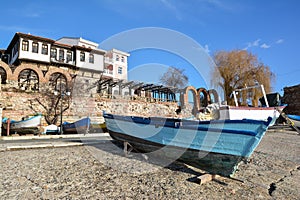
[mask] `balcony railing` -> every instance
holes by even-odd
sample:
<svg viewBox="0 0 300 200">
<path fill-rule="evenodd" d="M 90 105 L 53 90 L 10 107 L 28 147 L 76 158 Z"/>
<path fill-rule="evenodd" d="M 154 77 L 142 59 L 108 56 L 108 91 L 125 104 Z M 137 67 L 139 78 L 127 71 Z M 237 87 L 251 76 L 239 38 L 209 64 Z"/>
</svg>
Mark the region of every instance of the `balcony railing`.
<svg viewBox="0 0 300 200">
<path fill-rule="evenodd" d="M 113 70 L 104 69 L 104 73 L 106 74 L 113 75 Z"/>
<path fill-rule="evenodd" d="M 62 59 L 50 58 L 50 61 L 53 62 L 60 63 L 64 63 L 72 65 L 75 65 L 75 61 Z"/>
</svg>

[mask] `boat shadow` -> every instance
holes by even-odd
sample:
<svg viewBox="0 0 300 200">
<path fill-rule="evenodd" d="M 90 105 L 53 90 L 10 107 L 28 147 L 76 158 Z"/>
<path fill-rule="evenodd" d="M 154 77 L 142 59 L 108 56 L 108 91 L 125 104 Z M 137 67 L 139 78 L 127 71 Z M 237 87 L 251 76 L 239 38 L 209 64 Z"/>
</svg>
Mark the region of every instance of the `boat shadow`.
<svg viewBox="0 0 300 200">
<path fill-rule="evenodd" d="M 94 140 L 86 139 L 82 141 L 87 148 L 91 149 L 88 151 L 98 155 L 93 155 L 104 164 L 107 164 L 107 162 L 113 163 L 115 160 L 114 167 L 118 166 L 118 168 L 124 167 L 125 168 L 130 168 L 130 165 L 138 167 L 146 168 L 150 165 L 156 168 L 163 168 L 178 172 L 186 173 L 193 176 L 192 178 L 188 178 L 187 181 L 195 182 L 197 177 L 202 175 L 206 173 L 200 169 L 190 166 L 176 160 L 172 160 L 158 155 L 154 153 L 146 153 L 140 152 L 135 149 L 131 149 L 128 147 L 129 152 L 124 152 L 124 143 L 119 141 L 113 140 L 100 140 L 96 141 Z M 96 148 L 97 152 L 94 151 Z M 73 142 L 78 142 L 78 140 L 76 141 Z"/>
</svg>

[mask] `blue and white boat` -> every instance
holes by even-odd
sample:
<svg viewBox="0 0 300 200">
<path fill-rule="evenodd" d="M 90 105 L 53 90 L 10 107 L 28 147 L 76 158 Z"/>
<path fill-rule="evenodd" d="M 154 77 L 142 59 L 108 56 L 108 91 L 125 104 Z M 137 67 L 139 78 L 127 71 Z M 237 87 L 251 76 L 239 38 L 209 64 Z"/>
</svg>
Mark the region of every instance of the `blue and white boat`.
<svg viewBox="0 0 300 200">
<path fill-rule="evenodd" d="M 11 119 L 5 118 L 2 121 L 4 130 L 5 129 L 7 129 L 9 125 L 9 129 L 11 132 L 22 133 L 30 133 L 33 132 L 34 134 L 41 124 L 41 121 L 42 115 L 39 114 L 31 117 L 25 118 L 19 121 Z"/>
<path fill-rule="evenodd" d="M 251 156 L 263 137 L 273 118 L 269 118 L 267 121 L 251 120 L 247 119 L 243 120 L 214 120 L 208 121 L 188 120 L 172 118 L 150 117 L 146 118 L 134 116 L 127 116 L 108 114 L 104 114 L 106 125 L 109 133 L 113 139 L 124 142 L 127 142 L 137 150 L 143 152 L 156 152 L 161 156 L 181 161 L 192 166 L 197 167 L 211 173 L 226 176 L 232 176 L 236 170 L 239 163 L 243 160 Z"/>
<path fill-rule="evenodd" d="M 288 114 L 287 116 L 289 119 L 293 124 L 293 126 L 297 126 L 295 127 L 300 128 L 300 116 L 298 115 L 292 115 Z"/>
<path fill-rule="evenodd" d="M 91 121 L 89 117 L 86 117 L 72 123 L 68 122 L 64 122 L 62 125 L 63 131 L 65 133 L 88 133 Z"/>
</svg>

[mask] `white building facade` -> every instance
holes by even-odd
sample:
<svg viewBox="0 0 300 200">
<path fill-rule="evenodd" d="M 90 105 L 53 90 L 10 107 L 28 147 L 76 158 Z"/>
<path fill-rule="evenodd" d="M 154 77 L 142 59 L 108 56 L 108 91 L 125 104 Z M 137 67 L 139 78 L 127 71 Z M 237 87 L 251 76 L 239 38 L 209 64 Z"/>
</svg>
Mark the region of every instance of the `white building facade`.
<svg viewBox="0 0 300 200">
<path fill-rule="evenodd" d="M 10 65 L 16 64 L 16 61 L 21 60 L 28 60 L 47 63 L 56 63 L 72 65 L 80 69 L 102 72 L 106 76 L 114 79 L 127 80 L 127 71 L 128 65 L 127 60 L 130 55 L 129 53 L 114 49 L 108 51 L 98 48 L 98 44 L 94 42 L 81 38 L 63 37 L 55 41 L 55 40 L 50 39 L 23 33 L 16 33 L 5 53 L 9 55 L 7 63 Z"/>
<path fill-rule="evenodd" d="M 126 82 L 128 78 L 127 76 L 128 64 L 127 60 L 130 54 L 116 49 L 107 50 L 100 49 L 97 43 L 78 37 L 79 38 L 71 37 L 63 37 L 57 40 L 17 32 L 14 36 L 8 47 L 2 56 L 2 60 L 11 66 L 17 67 L 23 63 L 41 63 L 50 67 L 54 66 L 59 68 L 76 70 L 79 76 L 87 78 L 86 83 L 95 85 L 97 81 L 102 82 L 98 79 L 112 80 L 114 82 Z M 111 81 L 109 84 L 101 87 L 109 89 L 108 93 L 112 94 L 116 89 L 111 87 Z M 46 73 L 45 69 L 42 69 L 44 74 Z"/>
</svg>

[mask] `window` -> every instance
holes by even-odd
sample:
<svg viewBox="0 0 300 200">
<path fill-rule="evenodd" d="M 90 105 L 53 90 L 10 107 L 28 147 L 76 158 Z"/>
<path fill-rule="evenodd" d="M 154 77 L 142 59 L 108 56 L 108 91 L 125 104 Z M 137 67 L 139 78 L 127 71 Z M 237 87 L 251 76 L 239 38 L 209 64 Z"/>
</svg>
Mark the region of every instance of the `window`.
<svg viewBox="0 0 300 200">
<path fill-rule="evenodd" d="M 32 45 L 32 52 L 34 53 L 38 53 L 38 43 L 37 42 L 33 42 Z"/>
<path fill-rule="evenodd" d="M 119 55 L 116 55 L 116 61 L 119 61 Z"/>
<path fill-rule="evenodd" d="M 122 74 L 122 67 L 118 67 L 118 74 Z"/>
<path fill-rule="evenodd" d="M 89 54 L 89 63 L 94 63 L 94 55 L 93 54 Z"/>
<path fill-rule="evenodd" d="M 57 59 L 57 49 L 55 48 L 51 48 L 50 57 L 56 59 Z"/>
<path fill-rule="evenodd" d="M 125 59 L 123 55 L 121 58 L 121 62 L 125 62 Z"/>
<path fill-rule="evenodd" d="M 42 44 L 42 54 L 47 55 L 48 53 L 48 45 L 46 44 Z"/>
<path fill-rule="evenodd" d="M 66 57 L 67 61 L 67 62 L 72 61 L 72 52 L 71 51 L 67 51 Z"/>
<path fill-rule="evenodd" d="M 64 60 L 64 51 L 65 50 L 61 49 L 59 51 L 59 61 L 63 62 Z"/>
<path fill-rule="evenodd" d="M 22 50 L 25 51 L 29 51 L 29 42 L 27 40 L 23 40 L 22 43 Z"/>
<path fill-rule="evenodd" d="M 85 61 L 85 53 L 84 52 L 80 52 L 80 61 Z"/>
</svg>

